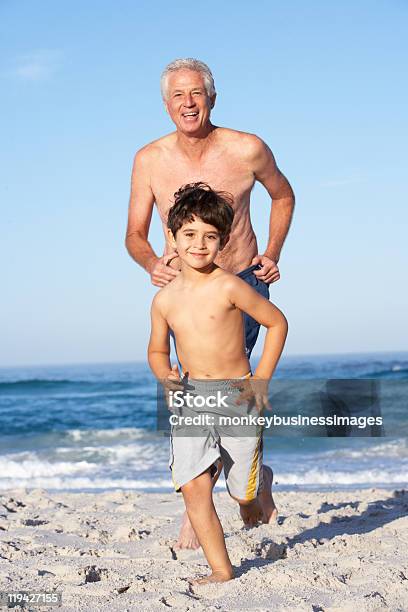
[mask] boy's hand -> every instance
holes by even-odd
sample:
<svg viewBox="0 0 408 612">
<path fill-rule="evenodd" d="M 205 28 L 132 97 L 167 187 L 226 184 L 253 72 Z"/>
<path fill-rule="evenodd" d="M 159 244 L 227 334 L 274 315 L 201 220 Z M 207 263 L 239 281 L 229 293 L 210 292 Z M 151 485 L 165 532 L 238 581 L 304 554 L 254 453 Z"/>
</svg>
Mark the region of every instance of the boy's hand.
<svg viewBox="0 0 408 612">
<path fill-rule="evenodd" d="M 179 372 L 178 367 L 175 363 L 171 369 L 170 373 L 168 374 L 167 379 L 163 381 L 167 389 L 172 390 L 178 390 L 183 388 L 181 381 Z"/>
<path fill-rule="evenodd" d="M 254 405 L 259 413 L 262 413 L 264 409 L 271 411 L 272 409 L 269 401 L 268 392 L 269 381 L 253 376 L 235 384 L 242 389 L 240 396 L 236 400 L 237 405 L 245 404 L 246 403 Z"/>
<path fill-rule="evenodd" d="M 167 378 L 162 380 L 167 405 L 170 411 L 169 391 L 174 391 L 172 392 L 183 390 L 184 387 L 180 378 L 178 367 L 175 363 L 171 369 L 170 373 L 168 374 Z"/>
</svg>

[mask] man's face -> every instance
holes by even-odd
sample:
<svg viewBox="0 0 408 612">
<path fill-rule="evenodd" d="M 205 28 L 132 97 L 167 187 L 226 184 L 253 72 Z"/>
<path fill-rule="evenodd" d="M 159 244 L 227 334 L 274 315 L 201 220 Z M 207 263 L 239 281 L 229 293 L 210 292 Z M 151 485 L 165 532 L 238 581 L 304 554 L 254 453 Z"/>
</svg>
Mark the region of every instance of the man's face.
<svg viewBox="0 0 408 612">
<path fill-rule="evenodd" d="M 165 105 L 167 111 L 178 130 L 188 135 L 198 134 L 207 124 L 209 120 L 211 109 L 215 102 L 215 96 L 209 97 L 207 93 L 202 75 L 197 71 L 185 69 L 180 70 L 170 73 L 167 83 L 167 98 Z"/>
<path fill-rule="evenodd" d="M 212 225 L 208 224 L 195 216 L 193 221 L 185 224 L 178 230 L 175 239 L 170 230 L 168 230 L 170 242 L 176 250 L 182 262 L 193 268 L 198 269 L 204 268 L 213 262 L 222 246 L 220 233 L 218 229 Z"/>
</svg>

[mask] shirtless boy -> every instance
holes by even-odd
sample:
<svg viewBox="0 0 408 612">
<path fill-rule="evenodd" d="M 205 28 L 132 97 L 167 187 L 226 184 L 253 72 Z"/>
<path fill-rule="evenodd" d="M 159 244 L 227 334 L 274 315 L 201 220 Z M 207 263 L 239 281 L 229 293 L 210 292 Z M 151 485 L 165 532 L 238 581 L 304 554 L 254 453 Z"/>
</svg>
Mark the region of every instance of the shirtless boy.
<svg viewBox="0 0 408 612">
<path fill-rule="evenodd" d="M 216 265 L 214 260 L 227 243 L 233 222 L 234 214 L 228 194 L 213 191 L 206 184 L 186 185 L 175 194 L 175 205 L 169 210 L 167 234 L 169 242 L 180 258 L 181 270 L 179 275 L 156 294 L 152 304 L 152 325 L 148 353 L 150 367 L 157 378 L 173 385 L 181 382 L 177 366 L 171 366 L 169 334 L 172 329 L 176 338 L 178 358 L 190 386 L 199 390 L 207 387 L 214 391 L 229 380 L 249 377 L 248 382 L 267 383 L 271 378 L 283 348 L 287 332 L 287 322 L 281 311 L 241 279 Z M 274 509 L 267 467 L 262 465 L 262 435 L 258 436 L 227 439 L 220 435 L 216 445 L 206 443 L 206 438 L 173 438 L 171 468 L 176 490 L 181 490 L 189 518 L 211 569 L 211 575 L 195 582 L 222 582 L 234 578 L 233 569 L 227 552 L 222 528 L 213 503 L 212 494 L 212 473 L 217 462 L 227 452 L 231 458 L 231 464 L 225 474 L 228 492 L 239 504 L 241 515 L 246 525 L 256 524 L 259 519 L 269 523 Z M 263 352 L 255 372 L 252 376 L 245 348 L 243 316 L 244 311 L 267 328 Z M 261 402 L 267 404 L 266 390 Z"/>
</svg>

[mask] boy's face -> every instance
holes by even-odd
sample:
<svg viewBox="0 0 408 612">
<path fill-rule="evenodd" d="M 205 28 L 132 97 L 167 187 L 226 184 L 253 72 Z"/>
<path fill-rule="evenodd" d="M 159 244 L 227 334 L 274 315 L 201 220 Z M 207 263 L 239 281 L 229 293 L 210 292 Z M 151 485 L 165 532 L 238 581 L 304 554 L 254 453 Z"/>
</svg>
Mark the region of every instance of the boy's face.
<svg viewBox="0 0 408 612">
<path fill-rule="evenodd" d="M 205 267 L 212 263 L 223 246 L 219 230 L 212 225 L 208 224 L 195 216 L 193 221 L 185 223 L 177 232 L 175 239 L 170 229 L 168 232 L 170 242 L 177 251 L 179 256 L 182 261 L 191 267 L 198 269 Z"/>
</svg>

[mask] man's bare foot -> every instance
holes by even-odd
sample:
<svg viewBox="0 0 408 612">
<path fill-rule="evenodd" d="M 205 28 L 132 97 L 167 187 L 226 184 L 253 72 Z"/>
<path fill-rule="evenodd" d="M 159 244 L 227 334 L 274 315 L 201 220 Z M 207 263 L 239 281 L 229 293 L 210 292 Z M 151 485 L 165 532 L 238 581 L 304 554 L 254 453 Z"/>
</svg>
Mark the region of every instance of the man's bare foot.
<svg viewBox="0 0 408 612">
<path fill-rule="evenodd" d="M 197 538 L 188 516 L 186 510 L 183 515 L 182 522 L 177 542 L 174 547 L 176 549 L 199 549 L 200 545 Z"/>
<path fill-rule="evenodd" d="M 262 522 L 264 523 L 271 524 L 275 523 L 278 517 L 278 511 L 274 502 L 272 495 L 273 471 L 269 466 L 263 465 L 263 487 L 262 491 L 258 495 L 259 502 L 262 509 L 262 515 L 263 513 Z"/>
<path fill-rule="evenodd" d="M 219 583 L 228 581 L 234 578 L 234 574 L 232 569 L 229 571 L 216 571 L 212 573 L 208 576 L 201 578 L 189 579 L 189 582 L 193 585 L 199 585 L 211 583 Z"/>
</svg>

